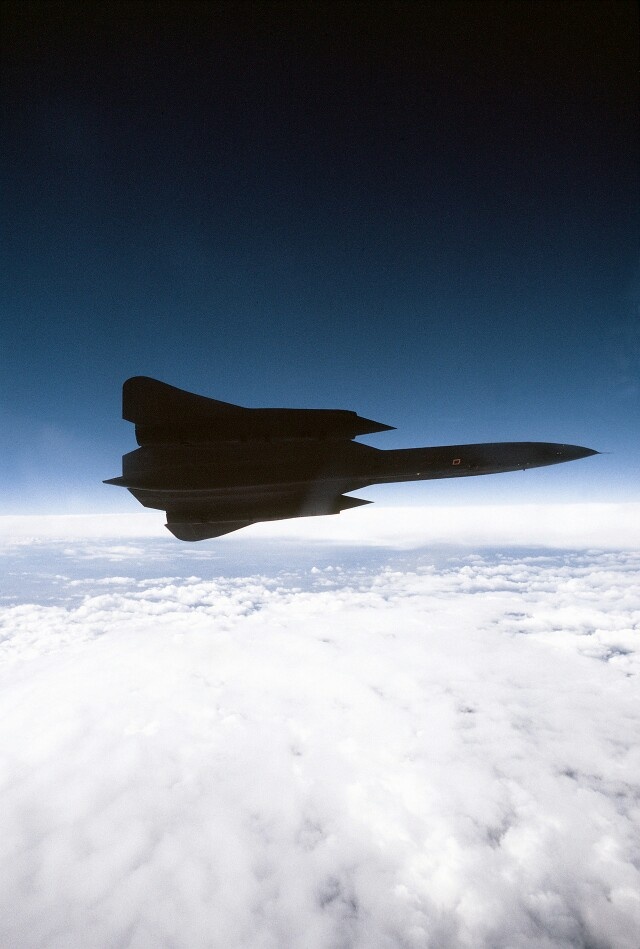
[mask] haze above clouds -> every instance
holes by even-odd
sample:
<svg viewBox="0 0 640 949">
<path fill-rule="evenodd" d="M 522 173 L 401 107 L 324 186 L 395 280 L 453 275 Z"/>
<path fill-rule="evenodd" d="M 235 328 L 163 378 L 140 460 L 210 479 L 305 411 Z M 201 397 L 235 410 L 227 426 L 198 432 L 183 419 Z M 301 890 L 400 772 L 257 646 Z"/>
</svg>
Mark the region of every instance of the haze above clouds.
<svg viewBox="0 0 640 949">
<path fill-rule="evenodd" d="M 326 949 L 408 947 L 636 947 L 640 921 L 638 623 L 640 618 L 639 557 L 633 550 L 390 548 L 260 540 L 192 547 L 161 539 L 97 537 L 2 546 L 4 568 L 0 688 L 3 776 L 0 794 L 0 943 L 30 949 L 118 946 L 134 949 L 228 947 Z"/>
<path fill-rule="evenodd" d="M 637 548 L 640 541 L 640 502 L 610 503 L 471 504 L 418 506 L 408 507 L 373 506 L 331 517 L 313 517 L 262 523 L 224 537 L 213 545 L 197 545 L 190 550 L 208 558 L 226 557 L 239 543 L 251 550 L 257 541 L 271 539 L 344 545 L 400 547 L 410 549 L 434 543 L 470 545 L 493 545 L 563 547 Z M 167 540 L 163 525 L 166 519 L 163 513 L 133 514 L 101 514 L 0 516 L 0 547 L 50 540 L 100 538 L 156 538 L 162 542 Z M 178 551 L 181 547 L 171 540 L 171 550 Z"/>
</svg>

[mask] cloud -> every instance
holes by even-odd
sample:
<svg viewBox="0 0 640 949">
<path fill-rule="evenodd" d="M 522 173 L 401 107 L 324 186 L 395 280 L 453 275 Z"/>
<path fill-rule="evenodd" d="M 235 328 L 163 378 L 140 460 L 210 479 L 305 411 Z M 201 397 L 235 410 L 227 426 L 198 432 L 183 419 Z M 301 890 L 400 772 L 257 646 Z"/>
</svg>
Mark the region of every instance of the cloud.
<svg viewBox="0 0 640 949">
<path fill-rule="evenodd" d="M 163 523 L 163 514 L 157 513 L 121 515 L 115 514 L 59 515 L 0 515 L 0 547 L 20 546 L 66 539 L 74 539 L 84 541 L 90 538 L 129 538 L 152 537 L 161 532 Z"/>
<path fill-rule="evenodd" d="M 239 542 L 275 539 L 280 541 L 330 543 L 368 547 L 379 545 L 409 550 L 433 543 L 478 546 L 540 546 L 564 549 L 573 547 L 585 548 L 637 549 L 640 535 L 640 503 L 600 503 L 395 507 L 373 506 L 336 516 L 301 518 L 257 524 L 242 531 L 198 546 L 203 551 L 221 549 Z M 155 538 L 177 549 L 179 545 L 164 529 L 164 514 L 154 513 L 121 515 L 0 516 L 0 552 L 14 547 L 67 539 L 84 543 L 89 539 L 115 538 L 122 542 L 128 539 Z M 114 557 L 140 554 L 135 544 L 122 543 L 114 548 Z"/>
<path fill-rule="evenodd" d="M 636 552 L 451 553 L 438 560 L 416 555 L 409 570 L 401 553 L 354 564 L 347 559 L 284 572 L 271 570 L 267 561 L 245 576 L 207 575 L 77 577 L 87 561 L 67 559 L 65 575 L 40 574 L 40 602 L 21 601 L 1 608 L 0 701 L 3 784 L 0 789 L 0 943 L 30 948 L 109 946 L 186 949 L 386 947 L 634 947 L 640 925 L 640 834 L 637 827 L 640 721 L 637 699 L 640 608 L 637 553 Z"/>
</svg>

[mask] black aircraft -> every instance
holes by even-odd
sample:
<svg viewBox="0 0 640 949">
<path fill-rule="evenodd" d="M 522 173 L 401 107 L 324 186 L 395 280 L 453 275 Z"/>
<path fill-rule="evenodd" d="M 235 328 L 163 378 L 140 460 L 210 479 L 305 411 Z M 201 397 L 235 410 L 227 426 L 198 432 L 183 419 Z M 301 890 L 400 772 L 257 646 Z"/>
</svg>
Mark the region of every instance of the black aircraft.
<svg viewBox="0 0 640 949">
<path fill-rule="evenodd" d="M 123 475 L 104 482 L 125 487 L 145 506 L 167 511 L 167 528 L 180 540 L 193 541 L 216 537 L 261 521 L 336 513 L 372 502 L 344 494 L 375 484 L 490 474 L 555 464 L 597 454 L 594 450 L 572 445 L 535 442 L 506 442 L 395 450 L 382 450 L 354 441 L 355 437 L 393 429 L 345 410 L 247 408 L 193 394 L 145 376 L 129 378 L 123 385 L 123 418 L 134 423 L 138 449 L 123 456 Z"/>
</svg>

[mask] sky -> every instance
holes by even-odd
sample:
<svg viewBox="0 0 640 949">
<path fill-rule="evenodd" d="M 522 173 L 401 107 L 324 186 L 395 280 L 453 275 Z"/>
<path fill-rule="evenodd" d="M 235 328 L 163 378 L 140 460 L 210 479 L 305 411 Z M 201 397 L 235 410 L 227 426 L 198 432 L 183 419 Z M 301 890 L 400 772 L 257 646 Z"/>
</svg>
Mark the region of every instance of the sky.
<svg viewBox="0 0 640 949">
<path fill-rule="evenodd" d="M 192 391 L 244 405 L 348 408 L 398 429 L 366 440 L 380 448 L 504 440 L 541 440 L 581 444 L 608 453 L 554 469 L 482 479 L 374 488 L 365 495 L 383 504 L 614 503 L 638 500 L 640 368 L 638 235 L 637 8 L 627 2 L 376 4 L 107 3 L 3 3 L 1 107 L 3 200 L 0 409 L 0 513 L 7 515 L 138 511 L 137 501 L 101 480 L 120 474 L 120 456 L 135 446 L 132 428 L 120 418 L 121 384 L 130 375 L 146 374 Z"/>
<path fill-rule="evenodd" d="M 3 3 L 0 58 L 2 209 L 0 356 L 0 946 L 42 949 L 637 949 L 640 924 L 639 752 L 640 588 L 640 272 L 638 266 L 638 8 L 632 3 L 115 3 Z M 132 375 L 148 375 L 191 391 L 248 406 L 344 408 L 398 428 L 362 439 L 382 449 L 509 439 L 577 443 L 603 452 L 575 463 L 497 476 L 375 487 L 359 494 L 377 502 L 346 514 L 266 523 L 199 545 L 180 543 L 163 528 L 164 512 L 146 513 L 128 493 L 101 482 L 120 473 L 120 456 L 136 447 L 132 426 L 121 419 L 121 385 Z"/>
</svg>

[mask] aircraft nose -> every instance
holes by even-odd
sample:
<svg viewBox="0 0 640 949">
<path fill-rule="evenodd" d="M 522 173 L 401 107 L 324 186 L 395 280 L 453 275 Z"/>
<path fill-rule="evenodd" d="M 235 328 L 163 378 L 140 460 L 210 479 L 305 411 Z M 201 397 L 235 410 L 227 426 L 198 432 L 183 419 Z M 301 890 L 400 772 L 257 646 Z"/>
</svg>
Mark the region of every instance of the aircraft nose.
<svg viewBox="0 0 640 949">
<path fill-rule="evenodd" d="M 580 446 L 570 445 L 560 445 L 558 453 L 561 456 L 563 461 L 567 461 L 576 460 L 600 453 L 598 451 Z"/>
</svg>

